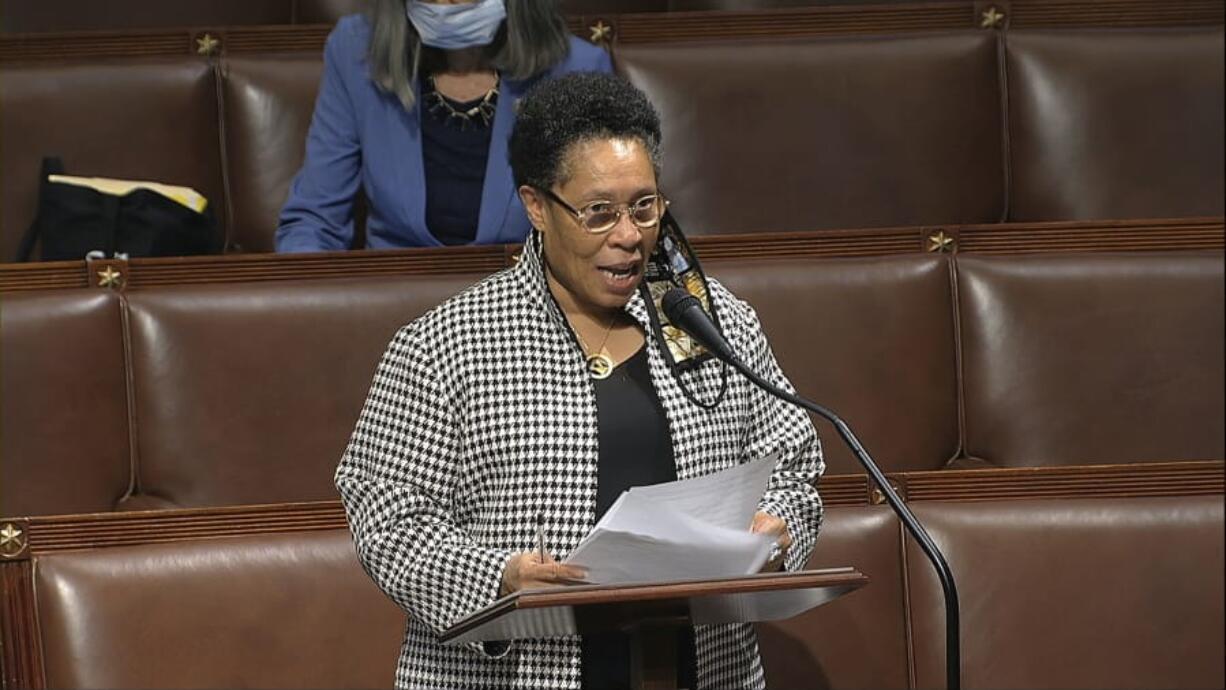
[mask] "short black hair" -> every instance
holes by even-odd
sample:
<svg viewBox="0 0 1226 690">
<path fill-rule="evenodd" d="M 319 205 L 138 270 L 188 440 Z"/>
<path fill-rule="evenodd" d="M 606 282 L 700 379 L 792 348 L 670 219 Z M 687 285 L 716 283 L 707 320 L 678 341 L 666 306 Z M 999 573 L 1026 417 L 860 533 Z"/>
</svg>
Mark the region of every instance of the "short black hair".
<svg viewBox="0 0 1226 690">
<path fill-rule="evenodd" d="M 641 91 L 620 77 L 608 73 L 576 72 L 537 82 L 521 100 L 509 148 L 510 161 L 516 184 L 548 189 L 565 177 L 565 156 L 573 145 L 595 139 L 626 138 L 641 140 L 648 152 L 658 175 L 660 164 L 660 120 L 657 111 Z"/>
</svg>

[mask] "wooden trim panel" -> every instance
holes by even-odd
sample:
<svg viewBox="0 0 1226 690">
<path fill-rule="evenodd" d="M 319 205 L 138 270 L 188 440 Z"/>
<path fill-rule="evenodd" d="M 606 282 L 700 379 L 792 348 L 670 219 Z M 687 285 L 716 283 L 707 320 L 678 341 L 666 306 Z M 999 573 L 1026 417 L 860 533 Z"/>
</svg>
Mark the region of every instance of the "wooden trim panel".
<svg viewBox="0 0 1226 690">
<path fill-rule="evenodd" d="M 1004 15 L 999 28 L 1068 27 L 1147 27 L 1221 25 L 1226 17 L 1226 0 L 1000 0 L 946 0 L 934 2 L 893 3 L 876 5 L 830 5 L 750 11 L 720 11 L 617 13 L 570 16 L 567 23 L 575 35 L 592 40 L 592 27 L 601 21 L 611 30 L 605 38 L 621 44 L 752 38 L 772 38 L 981 29 L 985 6 L 997 7 Z M 186 56 L 200 54 L 197 39 L 206 34 L 219 41 L 209 54 L 300 51 L 320 51 L 332 27 L 328 24 L 300 24 L 220 27 L 175 27 L 118 31 L 78 31 L 0 35 L 0 62 L 77 60 L 110 57 Z"/>
<path fill-rule="evenodd" d="M 887 476 L 902 487 L 907 501 L 954 500 L 1012 500 L 1056 498 L 1186 496 L 1223 494 L 1226 486 L 1226 462 L 1219 460 L 1023 468 L 996 468 L 965 470 L 935 470 L 891 474 Z M 14 560 L 23 560 L 37 554 L 71 550 L 125 546 L 188 539 L 230 537 L 266 533 L 338 529 L 348 526 L 340 501 L 326 501 L 30 517 L 20 519 L 28 538 L 28 548 Z M 858 473 L 824 476 L 819 485 L 826 505 L 866 505 L 871 502 L 867 477 Z"/>
<path fill-rule="evenodd" d="M 930 471 L 890 475 L 903 485 L 907 501 L 970 501 L 1063 498 L 1124 498 L 1223 495 L 1226 482 L 1226 461 L 1203 461 L 1197 462 L 1144 463 L 1030 468 L 1004 468 Z"/>
<path fill-rule="evenodd" d="M 0 63 L 44 61 L 77 61 L 104 58 L 163 57 L 196 55 L 193 29 L 173 29 L 114 31 L 65 32 L 0 35 Z"/>
<path fill-rule="evenodd" d="M 828 257 L 867 257 L 926 252 L 933 248 L 932 237 L 940 233 L 953 240 L 946 248 L 959 253 L 986 253 L 1206 250 L 1226 249 L 1226 223 L 1221 217 L 1187 219 L 1022 223 L 749 234 L 693 237 L 692 242 L 703 261 Z M 308 254 L 238 254 L 190 257 L 132 259 L 123 273 L 122 289 L 138 289 L 174 285 L 292 280 L 317 280 L 412 274 L 492 273 L 512 264 L 518 245 L 475 246 Z M 0 265 L 0 293 L 97 286 L 85 261 Z"/>
<path fill-rule="evenodd" d="M 1165 250 L 1211 250 L 1224 248 L 1224 229 L 1223 218 L 1160 219 L 984 224 L 951 228 L 946 231 L 954 235 L 958 252 L 990 254 L 1034 252 L 1160 251 Z"/>
<path fill-rule="evenodd" d="M 616 43 L 622 44 L 753 38 L 787 38 L 857 34 L 878 34 L 975 29 L 984 29 L 984 12 L 991 6 L 1001 13 L 1000 28 L 1123 28 L 1221 25 L 1226 17 L 1226 4 L 1219 0 L 1092 0 L 1088 2 L 1071 2 L 1067 0 L 976 0 L 972 2 L 960 1 L 904 3 L 873 5 L 832 5 L 751 11 L 713 11 L 627 14 L 606 16 L 605 21 L 612 25 Z"/>
<path fill-rule="evenodd" d="M 1007 3 L 1010 11 L 1009 28 L 1064 27 L 1132 27 L 1165 26 L 1221 25 L 1226 17 L 1224 3 L 1217 0 L 1168 0 L 1164 2 L 1151 2 L 1147 0 L 1101 0 L 1077 3 L 1072 3 L 1061 0 L 1013 0 Z"/>
<path fill-rule="evenodd" d="M 30 517 L 27 523 L 30 555 L 63 551 L 168 542 L 190 539 L 232 537 L 271 533 L 327 530 L 347 527 L 344 510 L 339 500 L 277 504 L 83 514 Z"/>
<path fill-rule="evenodd" d="M 234 54 L 276 52 L 312 52 L 321 51 L 334 25 L 328 24 L 232 27 L 220 33 L 219 37 L 223 54 Z"/>
<path fill-rule="evenodd" d="M 292 280 L 318 281 L 328 279 L 412 274 L 422 275 L 476 272 L 491 273 L 508 266 L 504 247 L 496 245 L 468 247 L 432 248 L 386 251 L 347 251 L 301 254 L 238 254 L 197 257 L 154 258 L 132 260 L 127 286 L 134 289 L 167 285 Z"/>
<path fill-rule="evenodd" d="M 78 288 L 90 287 L 88 279 L 89 275 L 84 261 L 59 261 L 57 262 L 39 262 L 23 264 L 12 263 L 0 264 L 0 292 Z"/>
<path fill-rule="evenodd" d="M 28 688 L 32 690 L 42 690 L 45 686 L 43 655 L 40 628 L 35 607 L 33 588 L 33 572 L 28 561 L 0 562 L 0 668 L 3 672 L 1 679 L 5 688 Z"/>
<path fill-rule="evenodd" d="M 616 44 L 627 44 L 756 38 L 795 38 L 799 37 L 878 33 L 899 33 L 913 31 L 967 29 L 975 27 L 975 12 L 971 2 L 953 2 L 905 3 L 878 5 L 835 5 L 751 11 L 707 11 L 625 14 L 611 18 Z"/>
<path fill-rule="evenodd" d="M 824 507 L 867 505 L 870 501 L 870 490 L 868 475 L 844 474 L 842 475 L 826 475 L 820 479 L 818 485 Z"/>
</svg>

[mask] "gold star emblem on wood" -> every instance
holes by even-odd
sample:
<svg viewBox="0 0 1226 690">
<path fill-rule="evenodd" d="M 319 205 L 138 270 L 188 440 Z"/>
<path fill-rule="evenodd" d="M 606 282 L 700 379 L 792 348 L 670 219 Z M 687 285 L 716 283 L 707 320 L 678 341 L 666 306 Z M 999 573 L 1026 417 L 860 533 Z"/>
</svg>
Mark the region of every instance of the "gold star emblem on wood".
<svg viewBox="0 0 1226 690">
<path fill-rule="evenodd" d="M 25 549 L 25 538 L 23 530 L 11 523 L 6 523 L 0 530 L 0 556 L 8 558 L 12 558 L 20 554 Z"/>
<path fill-rule="evenodd" d="M 981 14 L 981 28 L 986 29 L 992 29 L 999 28 L 1006 16 L 998 10 L 996 6 L 991 6 Z"/>
<path fill-rule="evenodd" d="M 196 39 L 197 54 L 205 56 L 214 54 L 220 46 L 220 40 L 209 33 L 206 33 Z"/>
<path fill-rule="evenodd" d="M 954 246 L 954 238 L 947 235 L 942 231 L 938 231 L 928 236 L 928 245 L 926 250 L 929 252 L 947 252 L 952 250 Z"/>
<path fill-rule="evenodd" d="M 603 20 L 599 20 L 594 24 L 589 26 L 591 42 L 596 43 L 609 42 L 612 32 L 612 27 L 604 23 Z"/>
<path fill-rule="evenodd" d="M 106 266 L 97 273 L 99 279 L 98 284 L 99 287 L 112 288 L 118 287 L 122 283 L 123 275 L 120 271 L 116 271 L 112 266 Z"/>
</svg>

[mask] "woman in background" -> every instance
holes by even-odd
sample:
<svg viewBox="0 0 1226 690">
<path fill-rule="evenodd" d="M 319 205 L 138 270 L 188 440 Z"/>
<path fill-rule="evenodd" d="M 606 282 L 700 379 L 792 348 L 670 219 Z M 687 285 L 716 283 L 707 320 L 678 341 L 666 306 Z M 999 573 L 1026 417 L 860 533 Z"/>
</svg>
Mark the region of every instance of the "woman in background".
<svg viewBox="0 0 1226 690">
<path fill-rule="evenodd" d="M 354 244 L 354 204 L 360 189 L 368 202 L 365 247 L 382 248 L 521 242 L 530 228 L 512 179 L 507 153 L 518 98 L 536 81 L 572 71 L 612 71 L 606 52 L 569 34 L 553 0 L 471 0 L 465 1 L 375 0 L 369 14 L 342 18 L 327 40 L 321 84 L 308 136 L 304 165 L 294 180 L 279 219 L 276 242 L 278 252 L 343 250 Z"/>
</svg>

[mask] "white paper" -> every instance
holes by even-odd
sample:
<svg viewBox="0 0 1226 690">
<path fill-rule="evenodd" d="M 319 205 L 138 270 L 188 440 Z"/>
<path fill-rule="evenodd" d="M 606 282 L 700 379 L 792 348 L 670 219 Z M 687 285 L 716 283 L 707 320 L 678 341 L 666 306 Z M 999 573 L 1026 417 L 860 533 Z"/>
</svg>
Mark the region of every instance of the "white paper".
<svg viewBox="0 0 1226 690">
<path fill-rule="evenodd" d="M 589 582 L 604 584 L 710 578 L 746 575 L 759 571 L 769 556 L 774 537 L 749 532 L 751 522 L 777 461 L 777 454 L 709 475 L 645 487 L 635 487 L 623 493 L 596 526 L 567 557 L 564 562 L 585 567 Z"/>
<path fill-rule="evenodd" d="M 713 525 L 731 529 L 743 530 L 748 528 L 777 463 L 778 453 L 715 473 L 689 479 L 642 487 L 631 488 L 628 493 L 646 501 L 654 501 Z"/>
</svg>

